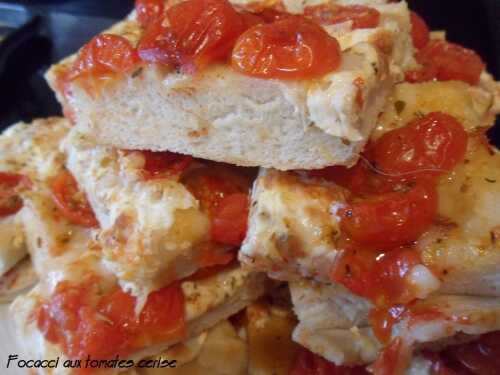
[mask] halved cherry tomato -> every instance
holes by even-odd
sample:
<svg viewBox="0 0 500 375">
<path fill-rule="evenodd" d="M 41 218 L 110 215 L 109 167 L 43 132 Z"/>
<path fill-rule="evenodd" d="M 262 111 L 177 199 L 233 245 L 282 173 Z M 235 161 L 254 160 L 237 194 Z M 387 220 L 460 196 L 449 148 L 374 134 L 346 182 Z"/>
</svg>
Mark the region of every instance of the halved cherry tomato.
<svg viewBox="0 0 500 375">
<path fill-rule="evenodd" d="M 93 359 L 111 359 L 118 355 L 126 355 L 135 350 L 167 340 L 185 336 L 184 296 L 179 283 L 175 283 L 150 294 L 143 309 L 137 317 L 135 311 L 136 299 L 120 289 L 106 293 L 95 300 L 98 288 L 94 282 L 84 282 L 80 284 L 72 284 L 68 282 L 58 284 L 55 294 L 35 311 L 35 318 L 38 327 L 48 341 L 61 345 L 65 354 L 71 358 L 85 358 L 90 355 Z"/>
<path fill-rule="evenodd" d="M 166 11 L 167 17 L 170 25 L 166 26 L 162 19 L 158 20 L 149 26 L 138 47 L 138 52 L 141 59 L 147 62 L 173 66 L 180 66 L 184 72 L 193 73 L 214 61 L 225 59 L 229 56 L 235 40 L 246 29 L 250 17 L 244 17 L 238 13 L 227 0 L 188 0 L 173 6 Z"/>
<path fill-rule="evenodd" d="M 247 181 L 236 173 L 226 169 L 218 169 L 204 168 L 199 170 L 195 170 L 192 174 L 188 175 L 183 182 L 188 189 L 200 202 L 202 210 L 208 213 L 213 218 L 220 204 L 227 196 L 238 193 L 241 193 L 247 190 Z"/>
<path fill-rule="evenodd" d="M 148 26 L 139 43 L 137 49 L 140 59 L 148 63 L 157 64 L 174 67 L 179 65 L 181 60 L 181 52 L 178 43 L 178 39 L 173 30 L 169 27 L 164 25 L 163 19 L 159 19 Z"/>
<path fill-rule="evenodd" d="M 167 151 L 163 152 L 141 151 L 141 153 L 145 159 L 145 163 L 143 167 L 146 179 L 153 179 L 177 176 L 181 174 L 184 170 L 188 168 L 193 159 L 192 156 L 173 153 Z"/>
<path fill-rule="evenodd" d="M 456 80 L 460 80 L 473 85 L 478 84 L 481 73 L 485 69 L 485 65 L 480 56 L 476 54 L 473 50 L 468 49 L 456 44 L 440 40 L 432 40 L 423 48 L 417 54 L 417 61 L 422 64 L 434 66 L 437 70 L 436 78 L 441 81 Z"/>
<path fill-rule="evenodd" d="M 374 28 L 378 26 L 380 21 L 380 15 L 379 11 L 373 8 L 361 5 L 354 5 L 344 6 L 327 3 L 318 5 L 305 7 L 304 12 L 305 16 L 308 17 L 321 24 L 326 25 L 336 24 L 351 21 L 352 23 L 352 29 L 370 28 Z"/>
<path fill-rule="evenodd" d="M 26 176 L 20 174 L 7 172 L 0 172 L 0 217 L 4 217 L 12 215 L 18 212 L 22 208 L 23 204 L 22 200 L 18 194 L 23 190 L 31 188 L 32 184 L 30 179 Z"/>
<path fill-rule="evenodd" d="M 287 18 L 268 24 L 254 26 L 245 32 L 237 41 L 232 53 L 232 65 L 234 69 L 244 74 L 256 77 L 265 78 L 292 79 L 304 79 L 320 77 L 338 68 L 341 61 L 340 47 L 336 39 L 332 37 L 318 25 L 302 17 L 296 16 Z"/>
<path fill-rule="evenodd" d="M 410 287 L 405 278 L 409 271 L 416 265 L 421 263 L 419 253 L 413 249 L 409 248 L 400 248 L 386 252 L 381 251 L 377 253 L 370 250 L 359 248 L 351 248 L 347 247 L 335 263 L 330 276 L 333 281 L 342 284 L 354 293 L 369 299 L 377 306 L 385 307 L 408 302 L 414 298 L 413 291 Z"/>
<path fill-rule="evenodd" d="M 102 34 L 95 37 L 81 49 L 66 78 L 70 81 L 83 76 L 92 76 L 97 78 L 113 74 L 122 74 L 130 72 L 135 68 L 139 61 L 135 48 L 131 44 L 126 38 L 117 35 L 107 34 Z"/>
<path fill-rule="evenodd" d="M 223 59 L 229 56 L 235 41 L 246 28 L 242 18 L 227 0 L 188 0 L 174 6 L 167 10 L 167 14 L 171 27 L 178 39 L 178 45 L 181 55 L 181 65 L 185 67 L 190 65 L 198 68 L 204 66 L 213 61 Z"/>
<path fill-rule="evenodd" d="M 246 235 L 247 229 L 247 224 L 249 209 L 249 198 L 247 194 L 237 193 L 224 197 L 220 202 L 218 207 L 215 212 L 213 219 L 211 231 L 212 239 L 216 242 L 229 245 L 238 246 L 242 243 Z"/>
<path fill-rule="evenodd" d="M 362 366 L 352 367 L 338 366 L 315 354 L 302 347 L 295 361 L 294 366 L 288 375 L 367 375 L 370 373 Z"/>
<path fill-rule="evenodd" d="M 60 213 L 73 224 L 79 225 L 85 227 L 97 227 L 98 223 L 91 207 L 84 193 L 80 190 L 76 181 L 71 173 L 67 170 L 60 172 L 53 182 L 52 187 L 52 198 Z"/>
<path fill-rule="evenodd" d="M 414 46 L 418 49 L 425 47 L 430 40 L 429 28 L 423 18 L 419 16 L 416 12 L 410 11 L 410 17 L 412 29 L 411 34 Z"/>
<path fill-rule="evenodd" d="M 165 1 L 163 0 L 135 0 L 135 8 L 137 15 L 137 19 L 142 26 L 145 27 L 152 23 L 161 17 L 164 11 Z"/>
<path fill-rule="evenodd" d="M 437 190 L 432 184 L 419 183 L 407 191 L 387 193 L 352 201 L 339 211 L 341 218 L 341 230 L 353 241 L 358 244 L 374 250 L 388 250 L 414 242 L 431 226 L 437 214 Z"/>
<path fill-rule="evenodd" d="M 401 128 L 393 130 L 383 135 L 374 145 L 372 149 L 372 158 L 377 168 L 392 179 L 403 180 L 411 180 L 420 179 L 430 176 L 436 176 L 452 169 L 464 159 L 467 146 L 468 136 L 462 125 L 454 117 L 441 112 L 434 112 L 413 121 Z"/>
</svg>

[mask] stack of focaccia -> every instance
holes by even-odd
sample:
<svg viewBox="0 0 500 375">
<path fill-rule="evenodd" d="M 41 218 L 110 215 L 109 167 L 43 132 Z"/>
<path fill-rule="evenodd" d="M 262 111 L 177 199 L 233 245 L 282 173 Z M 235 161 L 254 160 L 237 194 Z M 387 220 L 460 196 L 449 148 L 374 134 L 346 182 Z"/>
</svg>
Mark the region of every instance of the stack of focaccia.
<svg viewBox="0 0 500 375">
<path fill-rule="evenodd" d="M 500 90 L 477 53 L 447 41 L 443 32 L 430 33 L 424 21 L 403 2 L 359 0 L 304 1 L 138 0 L 131 16 L 89 41 L 76 53 L 51 68 L 46 75 L 67 116 L 14 125 L 0 136 L 1 197 L 0 204 L 0 291 L 4 300 L 17 296 L 10 307 L 24 345 L 36 359 L 107 360 L 177 360 L 175 369 L 62 368 L 38 370 L 42 373 L 69 374 L 84 371 L 99 374 L 129 373 L 222 374 L 437 374 L 460 373 L 489 374 L 499 372 L 500 327 L 500 156 L 485 136 L 500 109 Z"/>
</svg>

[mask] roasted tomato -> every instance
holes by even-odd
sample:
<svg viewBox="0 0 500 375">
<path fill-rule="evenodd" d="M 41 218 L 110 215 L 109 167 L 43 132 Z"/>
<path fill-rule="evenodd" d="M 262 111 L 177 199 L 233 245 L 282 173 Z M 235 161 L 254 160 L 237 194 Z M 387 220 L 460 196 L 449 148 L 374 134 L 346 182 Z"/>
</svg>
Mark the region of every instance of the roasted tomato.
<svg viewBox="0 0 500 375">
<path fill-rule="evenodd" d="M 234 69 L 244 74 L 261 78 L 294 79 L 307 79 L 320 77 L 338 68 L 341 61 L 340 47 L 336 39 L 327 34 L 320 26 L 302 17 L 296 16 L 287 18 L 268 24 L 264 24 L 255 26 L 246 31 L 237 41 L 232 53 L 232 65 Z"/>
<path fill-rule="evenodd" d="M 361 5 L 354 5 L 344 6 L 327 3 L 318 5 L 305 7 L 304 12 L 305 16 L 308 17 L 321 24 L 326 25 L 336 24 L 351 21 L 352 23 L 352 29 L 370 28 L 374 28 L 378 26 L 380 21 L 380 14 L 376 9 Z"/>
<path fill-rule="evenodd" d="M 381 251 L 377 253 L 369 250 L 358 248 L 347 248 L 336 262 L 332 270 L 331 279 L 335 282 L 340 283 L 356 294 L 369 299 L 378 306 L 391 306 L 395 304 L 407 303 L 414 298 L 414 294 L 410 284 L 406 283 L 406 277 L 409 271 L 415 266 L 421 262 L 418 252 L 410 248 L 401 248 L 385 253 Z"/>
<path fill-rule="evenodd" d="M 189 167 L 193 159 L 191 156 L 173 153 L 168 151 L 164 152 L 140 151 L 145 158 L 145 162 L 143 168 L 145 179 L 153 179 L 179 176 L 183 171 Z"/>
<path fill-rule="evenodd" d="M 157 20 L 161 17 L 164 11 L 165 1 L 163 0 L 135 0 L 135 8 L 137 15 L 137 19 L 142 26 L 145 27 Z"/>
<path fill-rule="evenodd" d="M 119 289 L 105 294 L 95 301 L 94 294 L 100 290 L 94 280 L 76 284 L 65 282 L 58 284 L 55 294 L 35 311 L 35 318 L 38 327 L 48 341 L 61 345 L 65 354 L 71 358 L 85 358 L 89 355 L 96 359 L 110 359 L 118 355 L 126 355 L 134 350 L 139 349 L 147 345 L 153 345 L 165 340 L 182 337 L 185 333 L 184 308 L 184 295 L 178 282 L 150 294 L 142 311 L 136 316 L 135 309 L 136 299 Z"/>
<path fill-rule="evenodd" d="M 110 34 L 102 34 L 95 37 L 81 49 L 65 80 L 72 80 L 84 76 L 91 76 L 97 78 L 114 74 L 123 74 L 131 71 L 135 68 L 139 61 L 136 51 L 129 41 L 123 37 Z"/>
<path fill-rule="evenodd" d="M 344 234 L 357 244 L 376 250 L 388 250 L 414 242 L 431 226 L 437 214 L 437 190 L 432 184 L 419 183 L 405 191 L 386 193 L 355 200 L 344 207 L 339 211 L 341 228 Z"/>
<path fill-rule="evenodd" d="M 12 215 L 18 212 L 22 207 L 23 203 L 18 194 L 23 190 L 31 188 L 32 184 L 29 178 L 21 174 L 6 172 L 0 172 L 0 217 L 4 217 Z"/>
<path fill-rule="evenodd" d="M 164 26 L 162 20 L 155 22 L 146 32 L 139 45 L 138 50 L 141 59 L 148 62 L 181 67 L 184 72 L 193 73 L 211 62 L 224 59 L 229 56 L 235 40 L 245 30 L 246 24 L 244 19 L 232 6 L 227 0 L 188 0 L 172 6 L 166 12 L 170 26 Z"/>
<path fill-rule="evenodd" d="M 421 49 L 427 45 L 430 41 L 429 28 L 424 20 L 415 12 L 411 11 L 410 13 L 410 17 L 412 29 L 411 34 L 414 46 L 418 49 Z"/>
<path fill-rule="evenodd" d="M 213 240 L 219 243 L 236 246 L 240 246 L 246 236 L 247 228 L 247 222 L 249 211 L 249 198 L 247 194 L 239 193 L 226 196 L 222 199 L 214 215 L 211 232 Z"/>
<path fill-rule="evenodd" d="M 350 367 L 338 366 L 315 354 L 302 347 L 295 361 L 294 366 L 290 372 L 290 375 L 367 375 L 370 373 L 363 367 Z"/>
<path fill-rule="evenodd" d="M 54 179 L 52 186 L 52 198 L 60 213 L 73 224 L 79 225 L 85 227 L 97 227 L 98 223 L 91 207 L 84 193 L 80 190 L 76 181 L 71 173 L 67 171 L 63 171 Z"/>
<path fill-rule="evenodd" d="M 471 50 L 455 44 L 439 40 L 432 40 L 423 48 L 417 53 L 417 61 L 425 66 L 429 65 L 435 67 L 436 71 L 436 78 L 441 81 L 456 80 L 463 81 L 472 85 L 478 85 L 481 73 L 485 69 L 485 65 L 480 56 Z"/>
<path fill-rule="evenodd" d="M 374 164 L 383 174 L 392 179 L 403 180 L 415 180 L 438 175 L 451 170 L 464 159 L 467 146 L 468 136 L 462 125 L 453 117 L 447 114 L 439 112 L 434 112 L 413 121 L 401 128 L 393 130 L 385 134 L 377 141 L 372 149 L 372 156 Z"/>
</svg>

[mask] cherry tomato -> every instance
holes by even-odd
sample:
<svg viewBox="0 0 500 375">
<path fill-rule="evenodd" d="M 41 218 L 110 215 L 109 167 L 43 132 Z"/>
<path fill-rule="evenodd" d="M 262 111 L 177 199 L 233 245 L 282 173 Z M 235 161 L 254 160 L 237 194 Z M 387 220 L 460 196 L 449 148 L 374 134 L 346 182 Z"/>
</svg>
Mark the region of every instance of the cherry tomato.
<svg viewBox="0 0 500 375">
<path fill-rule="evenodd" d="M 95 37 L 81 49 L 66 78 L 68 80 L 73 80 L 80 77 L 88 75 L 98 78 L 112 74 L 123 74 L 132 71 L 137 65 L 139 60 L 136 51 L 129 41 L 123 37 L 110 34 L 102 34 Z"/>
<path fill-rule="evenodd" d="M 304 10 L 304 14 L 320 24 L 327 25 L 336 24 L 351 21 L 352 23 L 352 29 L 370 28 L 374 28 L 378 26 L 380 21 L 380 14 L 376 9 L 361 5 L 353 5 L 345 6 L 330 4 L 329 3 L 312 6 L 307 6 Z"/>
<path fill-rule="evenodd" d="M 73 176 L 67 171 L 62 171 L 55 179 L 52 185 L 52 198 L 60 213 L 73 224 L 79 225 L 85 227 L 97 227 L 98 223 L 90 205 L 87 200 L 83 192 L 80 191 L 77 183 Z"/>
<path fill-rule="evenodd" d="M 247 222 L 249 210 L 249 198 L 247 194 L 238 193 L 225 196 L 220 202 L 214 216 L 211 231 L 213 241 L 224 244 L 236 246 L 240 246 L 246 236 L 247 228 Z"/>
<path fill-rule="evenodd" d="M 401 128 L 393 130 L 383 135 L 375 144 L 372 150 L 373 161 L 379 170 L 394 179 L 407 180 L 412 180 L 424 178 L 428 176 L 436 176 L 452 169 L 465 158 L 468 136 L 462 125 L 453 117 L 447 114 L 439 112 L 434 112 L 413 121 Z"/>
<path fill-rule="evenodd" d="M 183 171 L 189 167 L 193 159 L 191 156 L 187 155 L 178 154 L 166 151 L 167 152 L 140 151 L 146 160 L 143 168 L 146 179 L 153 179 L 171 177 L 180 175 Z"/>
<path fill-rule="evenodd" d="M 192 275 L 186 279 L 192 281 L 203 279 L 219 273 L 230 266 L 237 257 L 237 253 L 233 250 L 228 251 L 226 246 L 219 246 L 209 243 L 206 248 L 201 251 L 201 255 L 199 261 L 200 269 Z"/>
<path fill-rule="evenodd" d="M 181 64 L 187 70 L 203 67 L 210 62 L 227 58 L 230 54 L 235 41 L 245 29 L 245 24 L 243 19 L 227 0 L 188 0 L 174 6 L 167 10 L 167 14 L 172 29 L 178 40 L 178 48 L 180 52 Z"/>
<path fill-rule="evenodd" d="M 416 265 L 421 263 L 419 253 L 412 248 L 400 248 L 386 252 L 376 252 L 358 247 L 350 248 L 348 245 L 335 264 L 330 276 L 333 281 L 343 285 L 354 293 L 369 299 L 377 306 L 385 307 L 408 302 L 415 298 L 412 289 L 405 279 L 409 271 Z"/>
<path fill-rule="evenodd" d="M 341 61 L 340 47 L 336 39 L 327 34 L 320 26 L 302 17 L 297 16 L 287 18 L 268 24 L 254 26 L 245 32 L 237 41 L 232 53 L 232 67 L 243 74 L 261 78 L 294 79 L 306 79 L 320 77 L 338 68 Z"/>
<path fill-rule="evenodd" d="M 138 317 L 135 312 L 136 299 L 120 289 L 105 293 L 96 299 L 98 288 L 93 282 L 87 280 L 79 284 L 72 284 L 68 282 L 59 283 L 51 299 L 42 304 L 35 312 L 35 318 L 38 327 L 48 341 L 61 345 L 65 354 L 69 357 L 81 359 L 90 356 L 95 359 L 111 359 L 118 355 L 126 355 L 137 349 L 157 344 L 166 340 L 183 337 L 185 333 L 184 306 L 184 295 L 178 282 L 151 293 L 148 297 L 144 307 Z"/>
<path fill-rule="evenodd" d="M 161 17 L 164 11 L 165 0 L 135 0 L 135 8 L 137 15 L 137 19 L 142 26 L 145 27 L 152 23 Z"/>
<path fill-rule="evenodd" d="M 432 40 L 423 48 L 417 54 L 417 61 L 424 65 L 433 65 L 437 70 L 436 78 L 441 81 L 458 80 L 474 85 L 478 84 L 482 72 L 486 67 L 480 56 L 471 50 L 455 44 L 439 40 Z"/>
<path fill-rule="evenodd" d="M 7 172 L 0 172 L 0 217 L 4 217 L 12 215 L 18 212 L 22 208 L 23 204 L 22 200 L 18 194 L 23 190 L 31 188 L 32 184 L 30 179 L 24 175 Z"/>
<path fill-rule="evenodd" d="M 142 61 L 149 63 L 174 67 L 180 65 L 181 56 L 181 52 L 178 45 L 178 39 L 171 28 L 164 25 L 163 19 L 159 19 L 148 26 L 139 43 L 137 49 L 138 55 Z"/>
<path fill-rule="evenodd" d="M 374 250 L 389 250 L 415 241 L 431 226 L 437 213 L 437 191 L 433 185 L 421 183 L 416 185 L 405 192 L 393 192 L 356 200 L 340 210 L 341 221 L 340 223 L 342 231 L 353 241 L 358 244 Z"/>
<path fill-rule="evenodd" d="M 246 12 L 241 12 L 240 14 L 243 20 L 245 29 L 248 29 L 256 25 L 261 24 L 266 22 L 266 20 L 258 14 L 253 13 L 244 11 Z"/>
<path fill-rule="evenodd" d="M 203 168 L 186 176 L 183 182 L 188 189 L 200 202 L 202 210 L 208 213 L 213 219 L 218 209 L 220 204 L 227 196 L 238 193 L 241 193 L 248 190 L 247 181 L 236 173 L 225 169 L 219 169 Z"/>
<path fill-rule="evenodd" d="M 429 28 L 423 18 L 419 16 L 416 12 L 410 11 L 410 17 L 412 29 L 411 34 L 414 46 L 418 49 L 421 49 L 427 45 L 430 40 Z"/>
<path fill-rule="evenodd" d="M 294 366 L 289 374 L 292 375 L 368 375 L 369 373 L 365 368 L 360 366 L 356 367 L 352 367 L 338 366 L 315 354 L 304 348 L 301 348 L 295 362 Z"/>
</svg>

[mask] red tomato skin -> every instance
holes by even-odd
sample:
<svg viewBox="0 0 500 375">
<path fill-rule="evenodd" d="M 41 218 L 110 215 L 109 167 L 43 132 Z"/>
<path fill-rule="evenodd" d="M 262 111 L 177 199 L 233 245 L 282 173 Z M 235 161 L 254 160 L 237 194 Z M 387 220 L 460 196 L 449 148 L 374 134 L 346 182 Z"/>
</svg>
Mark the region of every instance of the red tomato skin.
<svg viewBox="0 0 500 375">
<path fill-rule="evenodd" d="M 192 156 L 173 153 L 168 151 L 162 152 L 144 151 L 140 151 L 144 157 L 145 161 L 143 168 L 144 176 L 147 180 L 174 177 L 178 176 L 187 169 L 193 160 Z"/>
<path fill-rule="evenodd" d="M 341 221 L 340 223 L 341 229 L 353 242 L 374 250 L 388 250 L 414 242 L 431 226 L 437 214 L 437 192 L 434 186 L 421 183 L 415 186 L 407 192 L 396 192 L 383 194 L 368 198 L 361 199 L 349 204 L 340 210 Z"/>
<path fill-rule="evenodd" d="M 410 13 L 410 17 L 412 29 L 411 33 L 412 39 L 414 45 L 416 49 L 421 49 L 427 45 L 430 41 L 430 37 L 429 28 L 424 19 L 415 12 L 411 11 Z"/>
<path fill-rule="evenodd" d="M 414 120 L 404 127 L 390 131 L 382 136 L 374 145 L 372 152 L 373 161 L 378 169 L 391 179 L 403 181 L 413 181 L 437 176 L 452 169 L 464 159 L 467 147 L 468 136 L 462 125 L 453 117 L 447 114 L 439 112 L 432 112 L 421 118 Z"/>
<path fill-rule="evenodd" d="M 22 200 L 19 196 L 18 193 L 24 190 L 32 188 L 32 182 L 28 177 L 20 174 L 8 172 L 0 172 L 0 217 L 6 217 L 15 214 L 22 208 L 23 204 Z"/>
<path fill-rule="evenodd" d="M 293 79 L 308 79 L 320 77 L 338 68 L 341 61 L 340 47 L 336 39 L 327 34 L 320 26 L 302 17 L 296 16 L 279 20 L 269 24 L 256 25 L 245 32 L 238 39 L 232 53 L 232 67 L 237 71 L 243 74 L 260 78 Z"/>
<path fill-rule="evenodd" d="M 146 63 L 163 65 L 165 66 L 174 67 L 180 64 L 181 56 L 181 52 L 178 46 L 178 38 L 170 27 L 164 25 L 163 19 L 159 19 L 149 25 L 138 44 L 137 51 L 139 58 Z"/>
<path fill-rule="evenodd" d="M 245 23 L 243 19 L 227 0 L 189 0 L 168 8 L 167 13 L 171 27 L 178 40 L 178 47 L 180 51 L 181 65 L 186 70 L 196 70 L 213 61 L 222 60 L 229 56 L 235 41 L 245 29 Z"/>
<path fill-rule="evenodd" d="M 485 69 L 485 65 L 480 56 L 476 54 L 473 50 L 468 49 L 456 44 L 438 40 L 432 40 L 423 48 L 417 54 L 417 61 L 424 65 L 428 64 L 434 66 L 437 71 L 436 78 L 440 81 L 458 80 L 463 81 L 472 85 L 478 85 L 481 73 Z"/>
<path fill-rule="evenodd" d="M 144 27 L 145 27 L 159 19 L 162 15 L 164 11 L 165 4 L 165 0 L 135 0 L 135 8 L 138 22 Z"/>
<path fill-rule="evenodd" d="M 99 289 L 94 280 L 90 279 L 78 284 L 72 284 L 68 282 L 60 283 L 56 288 L 55 295 L 36 309 L 34 317 L 38 327 L 48 341 L 61 345 L 63 352 L 71 359 L 82 359 L 90 355 L 93 359 L 110 359 L 118 355 L 127 355 L 133 351 L 168 339 L 184 337 L 185 333 L 184 306 L 184 296 L 179 283 L 175 283 L 150 294 L 142 311 L 136 317 L 135 310 L 136 299 L 120 289 L 105 293 L 95 301 L 96 293 Z"/>
<path fill-rule="evenodd" d="M 221 200 L 213 218 L 211 232 L 212 240 L 219 243 L 235 246 L 240 246 L 246 236 L 247 228 L 247 222 L 249 211 L 249 198 L 247 194 L 238 193 L 226 196 Z"/>
<path fill-rule="evenodd" d="M 92 209 L 86 198 L 82 198 L 79 202 L 74 202 L 73 198 L 79 191 L 78 184 L 69 171 L 62 171 L 55 179 L 52 184 L 52 200 L 62 215 L 73 224 L 89 228 L 97 227 L 99 225 Z"/>
<path fill-rule="evenodd" d="M 114 74 L 125 74 L 135 69 L 139 61 L 136 50 L 126 38 L 117 35 L 107 34 L 102 34 L 95 37 L 81 49 L 76 60 L 65 78 L 68 82 L 84 76 L 91 76 L 97 78 Z"/>
<path fill-rule="evenodd" d="M 351 5 L 345 6 L 326 4 L 322 4 L 318 5 L 305 7 L 304 12 L 305 16 L 310 18 L 320 24 L 329 25 L 352 21 L 352 29 L 373 28 L 377 27 L 380 22 L 380 14 L 376 9 L 361 5 Z"/>
</svg>

